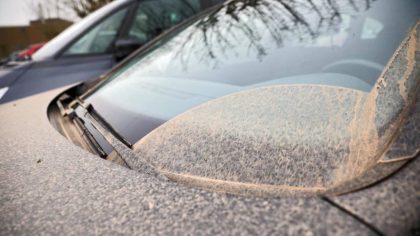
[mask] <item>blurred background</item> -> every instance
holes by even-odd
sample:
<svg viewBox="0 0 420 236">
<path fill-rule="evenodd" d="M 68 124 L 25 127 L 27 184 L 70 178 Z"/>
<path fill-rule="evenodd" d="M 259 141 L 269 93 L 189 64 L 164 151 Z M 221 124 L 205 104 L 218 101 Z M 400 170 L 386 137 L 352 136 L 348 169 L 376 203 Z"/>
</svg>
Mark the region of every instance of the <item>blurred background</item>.
<svg viewBox="0 0 420 236">
<path fill-rule="evenodd" d="M 97 9 L 114 0 L 0 0 L 0 59 L 7 57 L 21 57 L 30 56 L 44 44 L 75 22 L 86 16 Z"/>
</svg>

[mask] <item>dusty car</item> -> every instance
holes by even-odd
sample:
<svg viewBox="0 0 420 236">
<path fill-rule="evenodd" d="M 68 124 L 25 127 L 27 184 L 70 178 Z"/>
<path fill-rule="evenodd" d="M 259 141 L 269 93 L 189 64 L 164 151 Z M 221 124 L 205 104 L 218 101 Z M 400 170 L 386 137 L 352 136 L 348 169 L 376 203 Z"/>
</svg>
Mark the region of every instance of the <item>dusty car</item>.
<svg viewBox="0 0 420 236">
<path fill-rule="evenodd" d="M 168 29 L 199 12 L 216 4 L 221 0 L 118 0 L 109 4 L 88 16 L 59 35 L 34 54 L 29 62 L 21 63 L 10 62 L 0 67 L 0 103 L 7 102 L 51 89 L 96 78 L 139 47 Z"/>
<path fill-rule="evenodd" d="M 418 235 L 420 218 L 419 182 L 420 118 L 420 47 L 419 1 L 311 1 L 237 0 L 227 2 L 180 25 L 151 42 L 101 78 L 72 88 L 63 88 L 2 105 L 0 109 L 1 134 L 0 187 L 1 230 L 6 234 L 40 233 L 87 234 L 154 234 L 323 235 Z"/>
</svg>

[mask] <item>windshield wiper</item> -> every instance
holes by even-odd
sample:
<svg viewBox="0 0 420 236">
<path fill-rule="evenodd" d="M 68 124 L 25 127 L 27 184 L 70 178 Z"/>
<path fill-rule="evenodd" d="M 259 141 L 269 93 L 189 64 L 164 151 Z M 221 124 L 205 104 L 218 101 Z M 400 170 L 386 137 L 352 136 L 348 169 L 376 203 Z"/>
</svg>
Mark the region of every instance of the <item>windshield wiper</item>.
<svg viewBox="0 0 420 236">
<path fill-rule="evenodd" d="M 132 148 L 132 144 L 115 130 L 94 108 L 90 103 L 86 106 L 80 104 L 81 108 L 83 109 L 85 113 L 85 117 L 90 120 L 95 128 L 99 125 L 103 127 L 106 131 L 112 134 L 115 138 L 126 146 L 131 149 Z M 100 130 L 97 131 L 101 132 Z"/>
<path fill-rule="evenodd" d="M 83 120 L 76 116 L 72 119 L 72 120 L 79 132 L 82 137 L 91 149 L 95 151 L 100 157 L 105 159 L 107 157 L 107 153 L 105 152 L 89 130 L 85 125 Z"/>
<path fill-rule="evenodd" d="M 107 157 L 107 153 L 105 152 L 101 146 L 94 137 L 94 136 L 86 126 L 84 120 L 77 116 L 76 112 L 72 109 L 66 109 L 62 102 L 67 101 L 72 99 L 72 98 L 66 94 L 64 94 L 58 98 L 56 102 L 56 104 L 59 109 L 61 116 L 67 116 L 72 124 L 75 126 L 77 131 L 84 142 L 87 146 L 87 148 L 98 155 L 102 158 L 106 158 Z M 70 138 L 71 140 L 71 137 L 67 137 Z"/>
<path fill-rule="evenodd" d="M 69 116 L 71 119 L 78 118 L 79 122 L 83 124 L 83 118 L 80 118 L 76 113 L 75 106 L 79 106 L 83 113 L 84 113 L 84 118 L 86 118 L 102 135 L 106 135 L 100 131 L 100 127 L 101 127 L 111 134 L 120 142 L 126 146 L 131 149 L 132 148 L 132 144 L 115 130 L 94 108 L 91 104 L 86 104 L 78 98 L 73 99 L 67 94 L 63 94 L 57 101 L 57 105 L 59 109 L 62 116 Z M 71 98 L 73 101 L 65 108 L 62 102 Z M 93 139 L 93 134 L 92 137 Z"/>
<path fill-rule="evenodd" d="M 103 118 L 98 113 L 91 104 L 86 104 L 78 98 L 74 99 L 64 93 L 57 101 L 57 105 L 59 108 L 62 116 L 67 116 L 74 121 L 77 126 L 80 126 L 82 131 L 84 131 L 84 136 L 88 141 L 102 157 L 106 158 L 107 154 L 103 150 L 89 130 L 84 124 L 87 122 L 96 129 L 99 133 L 121 158 L 129 169 L 131 165 L 136 166 L 136 169 L 142 172 L 165 179 L 167 178 L 157 172 L 147 161 L 140 157 L 136 156 L 132 149 L 132 144 L 112 128 L 112 126 Z M 72 100 L 67 106 L 63 106 L 62 101 L 66 100 Z M 76 112 L 77 109 L 83 113 L 80 117 Z"/>
</svg>

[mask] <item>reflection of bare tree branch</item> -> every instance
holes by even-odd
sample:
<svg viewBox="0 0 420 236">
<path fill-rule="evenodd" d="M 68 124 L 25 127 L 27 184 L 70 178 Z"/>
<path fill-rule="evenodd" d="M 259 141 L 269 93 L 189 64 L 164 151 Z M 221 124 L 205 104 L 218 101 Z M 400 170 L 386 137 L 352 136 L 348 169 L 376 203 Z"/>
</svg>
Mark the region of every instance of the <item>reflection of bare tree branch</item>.
<svg viewBox="0 0 420 236">
<path fill-rule="evenodd" d="M 350 5 L 352 6 L 355 11 L 359 11 L 359 9 L 354 1 L 355 0 L 349 0 Z"/>
<path fill-rule="evenodd" d="M 114 0 L 65 0 L 65 4 L 66 4 L 72 8 L 78 16 L 82 18 L 94 11 Z"/>
<path fill-rule="evenodd" d="M 334 36 L 340 31 L 349 30 L 350 25 L 344 25 L 343 15 L 350 16 L 362 10 L 374 0 L 237 0 L 227 2 L 182 32 L 172 40 L 165 44 L 150 55 L 146 56 L 138 66 L 146 68 L 160 53 L 164 54 L 175 68 L 181 67 L 186 71 L 190 65 L 204 65 L 215 68 L 224 62 L 228 62 L 230 58 L 255 58 L 262 61 L 270 49 L 266 47 L 272 45 L 282 48 L 285 44 L 294 45 L 304 44 L 308 45 L 325 36 Z M 345 40 L 345 37 L 339 38 Z"/>
<path fill-rule="evenodd" d="M 365 0 L 366 5 L 365 6 L 365 10 L 369 9 L 371 6 L 371 1 L 369 0 Z"/>
<path fill-rule="evenodd" d="M 75 17 L 71 8 L 65 1 L 49 0 L 25 0 L 24 2 L 26 6 L 36 18 L 36 19 L 43 20 L 51 18 L 61 18 L 65 19 L 74 20 Z"/>
<path fill-rule="evenodd" d="M 227 57 L 226 53 L 232 53 L 232 47 L 241 45 L 248 48 L 247 53 L 255 52 L 258 59 L 260 60 L 267 54 L 263 41 L 267 39 L 264 34 L 268 32 L 271 39 L 275 42 L 278 47 L 282 46 L 285 37 L 296 39 L 303 41 L 313 40 L 323 33 L 336 30 L 338 25 L 342 22 L 342 11 L 345 10 L 347 15 L 350 11 L 357 12 L 365 6 L 369 9 L 371 0 L 348 0 L 347 2 L 334 0 L 258 0 L 239 0 L 229 2 L 197 23 L 195 27 L 200 33 L 195 30 L 191 30 L 185 40 L 179 44 L 176 55 L 174 59 L 179 59 L 187 70 L 188 62 L 194 58 L 209 65 L 217 66 L 220 62 L 220 58 Z M 194 50 L 190 45 L 201 45 L 200 50 Z M 188 44 L 189 50 L 184 50 Z"/>
<path fill-rule="evenodd" d="M 292 15 L 292 19 L 291 19 L 294 23 L 295 26 L 300 25 L 300 24 L 306 27 L 309 33 L 312 35 L 314 34 L 310 27 L 310 26 L 303 16 L 288 4 L 283 1 L 279 1 L 280 4 Z"/>
<path fill-rule="evenodd" d="M 322 18 L 322 14 L 318 8 L 314 3 L 313 0 L 307 0 L 313 10 L 317 13 L 320 18 Z"/>
</svg>

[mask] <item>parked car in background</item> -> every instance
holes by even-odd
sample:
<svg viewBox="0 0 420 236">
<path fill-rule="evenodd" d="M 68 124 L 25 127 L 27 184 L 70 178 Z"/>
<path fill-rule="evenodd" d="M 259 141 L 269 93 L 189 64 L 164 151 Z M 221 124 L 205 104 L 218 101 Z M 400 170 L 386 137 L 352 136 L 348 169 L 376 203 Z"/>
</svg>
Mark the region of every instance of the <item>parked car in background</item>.
<svg viewBox="0 0 420 236">
<path fill-rule="evenodd" d="M 0 61 L 0 66 L 7 64 L 8 67 L 12 67 L 16 65 L 15 63 L 24 61 L 31 60 L 32 55 L 42 47 L 46 44 L 44 43 L 36 43 L 38 44 L 33 44 L 26 48 L 26 49 L 19 51 L 12 52 L 8 57 L 1 60 Z"/>
<path fill-rule="evenodd" d="M 46 44 L 44 43 L 36 43 L 38 44 L 33 44 L 31 45 L 27 48 L 26 49 L 19 52 L 18 57 L 19 59 L 17 60 L 30 60 L 33 54 L 36 52 Z"/>
<path fill-rule="evenodd" d="M 109 4 L 88 16 L 80 22 L 70 27 L 48 43 L 33 55 L 28 52 L 21 56 L 31 56 L 31 60 L 25 63 L 12 63 L 3 65 L 0 70 L 0 104 L 58 87 L 96 78 L 132 52 L 166 30 L 176 25 L 203 10 L 221 1 L 222 0 L 119 0 Z"/>
</svg>

